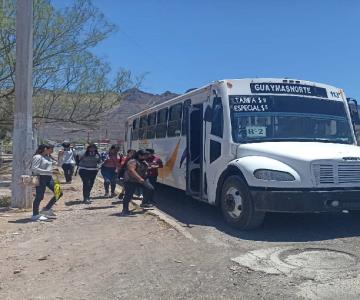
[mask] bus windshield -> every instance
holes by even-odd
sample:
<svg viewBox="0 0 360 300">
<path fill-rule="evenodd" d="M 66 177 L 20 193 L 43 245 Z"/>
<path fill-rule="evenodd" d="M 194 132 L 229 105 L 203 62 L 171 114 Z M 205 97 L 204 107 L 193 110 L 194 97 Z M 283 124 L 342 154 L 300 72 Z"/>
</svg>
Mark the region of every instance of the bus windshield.
<svg viewBox="0 0 360 300">
<path fill-rule="evenodd" d="M 241 95 L 239 96 L 229 96 L 233 141 L 239 143 L 246 143 L 272 141 L 316 141 L 334 143 L 352 144 L 354 142 L 351 127 L 346 112 L 344 102 L 325 99 L 300 97 L 295 96 Z"/>
</svg>

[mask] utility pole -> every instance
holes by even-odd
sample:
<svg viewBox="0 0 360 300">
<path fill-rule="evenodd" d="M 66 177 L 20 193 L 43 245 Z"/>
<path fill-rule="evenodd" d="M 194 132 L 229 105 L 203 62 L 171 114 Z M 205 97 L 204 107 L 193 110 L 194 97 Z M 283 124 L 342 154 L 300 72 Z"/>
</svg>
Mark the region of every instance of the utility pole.
<svg viewBox="0 0 360 300">
<path fill-rule="evenodd" d="M 16 42 L 15 97 L 16 95 L 14 117 L 13 142 L 12 185 L 12 196 L 11 207 L 26 208 L 31 207 L 31 186 L 22 184 L 21 175 L 30 175 L 29 167 L 31 162 L 33 149 L 32 142 L 32 78 L 33 56 L 33 0 L 17 0 L 16 21 Z"/>
</svg>

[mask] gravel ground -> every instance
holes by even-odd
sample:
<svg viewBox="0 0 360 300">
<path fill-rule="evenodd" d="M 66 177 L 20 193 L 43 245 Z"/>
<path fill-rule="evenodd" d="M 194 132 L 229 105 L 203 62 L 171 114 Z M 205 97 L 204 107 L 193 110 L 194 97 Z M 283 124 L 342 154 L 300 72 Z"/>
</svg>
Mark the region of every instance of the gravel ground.
<svg viewBox="0 0 360 300">
<path fill-rule="evenodd" d="M 77 178 L 72 185 L 64 185 L 65 197 L 54 207 L 59 217 L 51 223 L 37 223 L 29 222 L 30 213 L 18 211 L 0 212 L 0 299 L 305 299 L 359 299 L 358 263 L 360 222 L 349 215 L 272 215 L 266 219 L 264 227 L 254 232 L 242 232 L 234 230 L 225 224 L 216 209 L 185 197 L 182 192 L 162 187 L 156 195 L 158 208 L 175 220 L 193 236 L 191 240 L 150 214 L 137 209 L 132 217 L 120 217 L 121 205 L 116 199 L 104 199 L 101 182 L 97 182 L 93 192 L 94 200 L 89 207 L 80 203 L 80 184 Z M 299 260 L 326 271 L 313 278 L 308 266 L 296 268 L 290 272 L 269 272 L 270 265 L 281 270 L 276 264 L 281 259 L 296 266 Z M 300 251 L 307 248 L 345 250 L 352 257 L 332 257 L 333 253 L 326 253 L 328 257 L 317 257 L 317 251 L 310 252 L 310 259 Z M 330 259 L 339 259 L 339 272 L 335 271 Z M 284 257 L 288 248 L 298 251 Z M 274 254 L 264 255 L 274 248 Z M 46 194 L 46 200 L 52 195 Z"/>
</svg>

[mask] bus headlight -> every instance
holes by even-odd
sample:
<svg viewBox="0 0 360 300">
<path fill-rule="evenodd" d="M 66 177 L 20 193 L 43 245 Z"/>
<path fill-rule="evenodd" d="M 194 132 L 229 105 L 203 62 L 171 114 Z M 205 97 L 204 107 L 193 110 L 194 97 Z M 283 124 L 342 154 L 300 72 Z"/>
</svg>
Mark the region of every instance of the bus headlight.
<svg viewBox="0 0 360 300">
<path fill-rule="evenodd" d="M 254 171 L 254 176 L 258 179 L 272 181 L 295 181 L 295 177 L 291 174 L 287 172 L 273 170 L 265 169 L 258 169 Z"/>
</svg>

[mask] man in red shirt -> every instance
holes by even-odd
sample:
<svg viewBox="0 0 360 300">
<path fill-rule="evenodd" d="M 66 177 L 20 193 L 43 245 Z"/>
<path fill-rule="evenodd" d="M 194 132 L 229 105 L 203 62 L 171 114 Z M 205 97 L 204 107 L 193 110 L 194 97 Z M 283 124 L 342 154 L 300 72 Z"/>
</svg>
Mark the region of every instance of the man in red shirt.
<svg viewBox="0 0 360 300">
<path fill-rule="evenodd" d="M 157 181 L 158 174 L 158 170 L 159 168 L 163 168 L 163 163 L 161 159 L 156 155 L 154 149 L 146 149 L 147 153 L 151 153 L 146 161 L 147 162 L 149 166 L 147 176 L 148 174 L 148 179 L 151 184 L 155 187 L 155 185 Z M 153 198 L 154 196 L 154 191 L 151 191 L 149 197 L 149 201 L 154 202 Z"/>
</svg>

